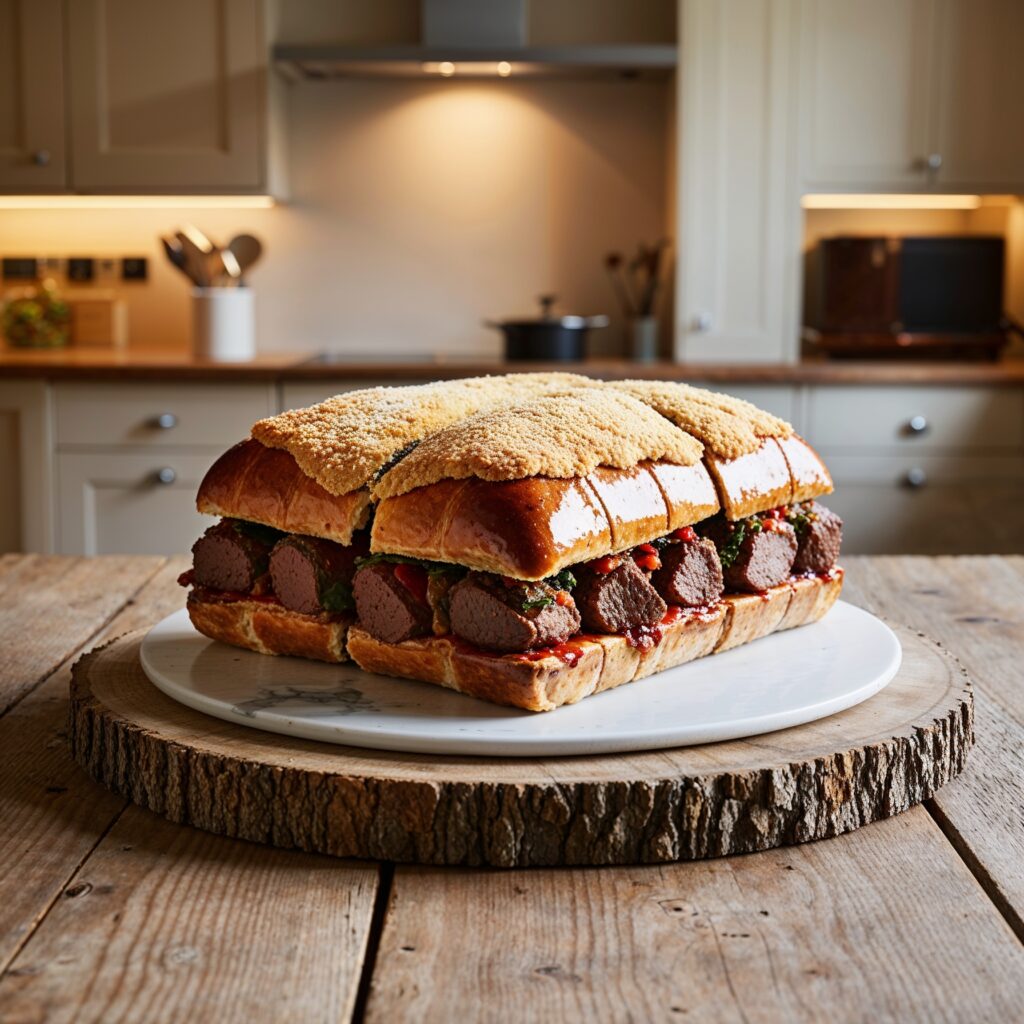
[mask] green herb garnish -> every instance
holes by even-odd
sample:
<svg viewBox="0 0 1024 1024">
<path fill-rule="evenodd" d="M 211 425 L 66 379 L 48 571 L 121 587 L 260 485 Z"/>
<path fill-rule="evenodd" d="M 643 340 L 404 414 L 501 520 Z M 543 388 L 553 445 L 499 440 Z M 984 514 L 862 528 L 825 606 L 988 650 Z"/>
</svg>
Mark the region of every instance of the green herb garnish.
<svg viewBox="0 0 1024 1024">
<path fill-rule="evenodd" d="M 233 529 L 240 535 L 257 541 L 267 546 L 273 546 L 285 533 L 269 526 L 238 519 L 233 519 L 231 523 Z"/>
<path fill-rule="evenodd" d="M 733 524 L 733 530 L 725 544 L 719 550 L 719 558 L 723 568 L 728 569 L 734 564 L 739 555 L 741 546 L 746 535 L 746 523 L 741 521 Z M 760 523 L 757 528 L 760 529 Z"/>
<path fill-rule="evenodd" d="M 573 573 L 566 568 L 555 575 L 546 578 L 543 582 L 557 590 L 562 590 L 571 591 L 577 584 L 577 580 Z"/>
<path fill-rule="evenodd" d="M 550 605 L 554 604 L 554 598 L 547 596 L 538 597 L 527 599 L 522 602 L 522 610 L 525 612 L 535 608 L 540 609 L 544 608 Z"/>
<path fill-rule="evenodd" d="M 343 612 L 353 610 L 355 606 L 351 588 L 346 582 L 337 581 L 324 589 L 321 595 L 321 605 L 327 612 Z"/>
<path fill-rule="evenodd" d="M 408 564 L 420 566 L 430 575 L 461 573 L 466 571 L 462 566 L 413 558 L 406 556 L 382 553 L 375 553 L 355 559 L 357 568 L 380 564 Z"/>
</svg>

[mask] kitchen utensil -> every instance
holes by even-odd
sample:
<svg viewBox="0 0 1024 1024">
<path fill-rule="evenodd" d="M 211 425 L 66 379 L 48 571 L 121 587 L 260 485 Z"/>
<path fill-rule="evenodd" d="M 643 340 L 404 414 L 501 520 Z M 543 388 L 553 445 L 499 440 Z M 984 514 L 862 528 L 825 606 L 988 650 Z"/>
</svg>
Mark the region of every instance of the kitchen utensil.
<svg viewBox="0 0 1024 1024">
<path fill-rule="evenodd" d="M 526 319 L 499 321 L 485 321 L 486 326 L 503 331 L 505 338 L 505 355 L 508 360 L 563 361 L 578 361 L 586 358 L 586 343 L 588 331 L 608 326 L 608 317 L 603 315 L 587 317 L 571 315 L 554 317 L 551 310 L 557 298 L 551 294 L 538 297 L 542 313 L 538 319 Z"/>
<path fill-rule="evenodd" d="M 238 284 L 241 278 L 242 270 L 238 260 L 229 248 L 216 250 L 216 255 L 220 262 L 222 270 L 221 276 L 226 274 L 228 279 L 224 284 Z"/>
<path fill-rule="evenodd" d="M 188 276 L 188 270 L 185 256 L 180 242 L 175 238 L 169 238 L 162 235 L 161 242 L 168 259 L 171 264 Z"/>
<path fill-rule="evenodd" d="M 174 234 L 182 250 L 182 256 L 187 274 L 198 287 L 208 287 L 211 283 L 209 263 L 207 257 L 208 251 L 200 247 L 189 232 L 187 228 L 180 230 Z M 212 244 L 206 239 L 207 244 L 212 250 Z"/>
<path fill-rule="evenodd" d="M 235 258 L 240 266 L 242 276 L 260 258 L 263 248 L 261 242 L 251 234 L 240 234 L 233 237 L 228 244 L 228 248 Z"/>
</svg>

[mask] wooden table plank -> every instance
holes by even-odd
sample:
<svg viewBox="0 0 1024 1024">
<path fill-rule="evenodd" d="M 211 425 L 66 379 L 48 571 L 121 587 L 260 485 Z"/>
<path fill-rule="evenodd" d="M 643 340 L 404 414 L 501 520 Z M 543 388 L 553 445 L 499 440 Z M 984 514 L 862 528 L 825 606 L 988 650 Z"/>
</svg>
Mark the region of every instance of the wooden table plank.
<svg viewBox="0 0 1024 1024">
<path fill-rule="evenodd" d="M 377 866 L 242 843 L 169 823 L 131 806 L 100 844 L 0 982 L 0 1002 L 7 1020 L 73 1020 L 258 1022 L 292 1020 L 342 1021 L 351 1017 L 370 928 L 378 874 Z"/>
<path fill-rule="evenodd" d="M 945 1021 L 1016 1019 L 1024 994 L 1024 950 L 927 813 L 919 809 L 830 841 L 733 858 L 653 867 L 502 872 L 397 868 L 368 1005 L 368 1021 L 478 1019 L 483 1011 L 503 1009 L 521 1020 L 645 1020 L 688 1019 L 755 1022 L 903 1019 Z"/>
<path fill-rule="evenodd" d="M 929 806 L 1019 936 L 1024 942 L 1024 815 L 1020 790 L 1024 776 L 1024 557 L 935 558 L 905 557 L 850 560 L 846 597 L 886 617 L 939 638 L 963 662 L 976 686 L 976 744 L 963 775 L 939 792 Z"/>
<path fill-rule="evenodd" d="M 0 563 L 0 636 L 6 641 L 0 645 L 0 715 L 51 673 L 60 663 L 95 635 L 163 564 L 163 558 L 132 556 L 110 556 L 99 558 L 54 557 L 28 555 Z"/>
<path fill-rule="evenodd" d="M 70 665 L 77 653 L 0 719 L 0 892 L 0 969 L 7 965 L 93 847 L 123 808 L 124 800 L 94 783 L 70 758 L 66 733 Z M 184 594 L 174 581 L 186 562 L 180 559 L 165 565 L 95 640 L 112 637 L 152 622 L 182 605 Z M 59 638 L 50 647 L 37 643 L 35 665 L 42 665 L 45 651 L 50 658 L 67 644 Z M 140 559 L 139 573 L 150 573 L 153 559 Z M 33 565 L 32 573 L 46 572 L 43 566 Z M 53 560 L 61 566 L 73 564 L 67 559 Z M 78 598 L 72 593 L 68 602 L 78 605 Z M 121 574 L 131 578 L 126 566 L 121 566 Z M 121 587 L 122 600 L 127 599 L 126 589 Z"/>
</svg>

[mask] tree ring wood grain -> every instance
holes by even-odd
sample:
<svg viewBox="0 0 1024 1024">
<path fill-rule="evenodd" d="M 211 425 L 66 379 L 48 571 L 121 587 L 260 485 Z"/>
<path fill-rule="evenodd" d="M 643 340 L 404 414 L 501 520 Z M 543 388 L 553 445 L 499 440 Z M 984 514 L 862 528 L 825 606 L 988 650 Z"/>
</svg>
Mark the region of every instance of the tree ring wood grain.
<svg viewBox="0 0 1024 1024">
<path fill-rule="evenodd" d="M 836 836 L 920 803 L 961 772 L 973 740 L 974 705 L 970 682 L 954 657 L 921 634 L 897 627 L 905 655 L 898 675 L 882 692 L 861 705 L 814 723 L 740 741 L 645 753 L 539 760 L 428 756 L 339 747 L 262 732 L 214 719 L 175 703 L 150 684 L 138 663 L 142 632 L 131 633 L 85 655 L 73 668 L 69 730 L 73 756 L 94 778 L 130 800 L 173 821 L 248 840 L 340 856 L 447 865 L 533 866 L 665 862 L 743 853 Z"/>
</svg>

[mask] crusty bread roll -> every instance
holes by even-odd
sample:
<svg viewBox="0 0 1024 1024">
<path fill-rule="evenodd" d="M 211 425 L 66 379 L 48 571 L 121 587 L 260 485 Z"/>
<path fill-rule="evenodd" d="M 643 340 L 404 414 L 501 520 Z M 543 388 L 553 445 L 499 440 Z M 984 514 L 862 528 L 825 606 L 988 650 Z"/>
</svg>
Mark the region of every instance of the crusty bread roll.
<svg viewBox="0 0 1024 1024">
<path fill-rule="evenodd" d="M 196 629 L 207 637 L 264 654 L 289 655 L 330 662 L 348 662 L 345 644 L 348 630 L 354 620 L 354 616 L 312 616 L 290 611 L 273 602 L 257 600 L 218 600 L 207 595 L 200 589 L 190 592 L 187 603 L 188 614 Z"/>
<path fill-rule="evenodd" d="M 476 650 L 449 636 L 417 639 L 394 645 L 381 643 L 356 624 L 348 630 L 348 655 L 365 671 L 431 682 L 469 695 L 532 711 L 545 711 L 576 702 L 588 696 L 765 635 L 773 631 L 814 622 L 826 613 L 840 594 L 843 572 L 838 568 L 828 576 L 790 581 L 762 595 L 729 597 L 715 610 L 685 615 L 662 626 L 662 640 L 648 652 L 640 652 L 621 636 L 575 637 L 559 648 L 563 655 L 541 651 L 528 655 L 492 655 Z"/>
<path fill-rule="evenodd" d="M 644 542 L 715 514 L 719 501 L 705 467 L 699 462 L 692 466 L 646 463 L 629 470 L 600 468 L 587 477 L 571 479 L 532 478 L 495 483 L 478 479 L 446 480 L 383 501 L 377 506 L 371 536 L 371 550 L 457 564 L 526 580 L 539 580 L 566 567 Z"/>
<path fill-rule="evenodd" d="M 216 461 L 202 481 L 197 496 L 197 510 L 202 513 L 257 522 L 283 531 L 321 537 L 347 545 L 351 543 L 353 532 L 367 524 L 372 504 L 368 490 L 363 488 L 341 496 L 332 495 L 300 469 L 292 456 L 284 451 L 265 447 L 253 438 L 236 444 Z"/>
</svg>

